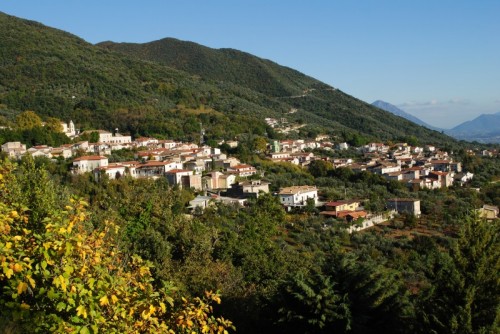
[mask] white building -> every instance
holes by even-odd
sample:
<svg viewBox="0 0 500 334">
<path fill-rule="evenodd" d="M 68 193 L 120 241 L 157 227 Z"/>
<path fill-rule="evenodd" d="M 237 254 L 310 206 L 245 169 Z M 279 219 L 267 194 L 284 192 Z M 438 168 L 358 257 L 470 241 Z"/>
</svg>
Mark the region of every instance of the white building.
<svg viewBox="0 0 500 334">
<path fill-rule="evenodd" d="M 282 189 L 279 193 L 280 203 L 285 206 L 289 207 L 300 206 L 305 206 L 308 199 L 313 199 L 316 206 L 318 201 L 317 188 L 313 186 L 293 186 L 291 187 L 287 187 Z"/>
<path fill-rule="evenodd" d="M 416 199 L 406 198 L 395 198 L 387 200 L 387 208 L 393 210 L 397 211 L 399 213 L 404 213 L 411 214 L 417 217 L 421 216 L 420 204 L 420 200 Z"/>
<path fill-rule="evenodd" d="M 77 133 L 75 127 L 75 126 L 72 120 L 71 119 L 69 123 L 61 122 L 61 125 L 63 129 L 62 132 L 67 136 L 71 138 L 75 137 Z"/>
<path fill-rule="evenodd" d="M 83 157 L 76 158 L 73 162 L 73 169 L 74 173 L 78 174 L 82 174 L 86 172 L 91 172 L 96 168 L 108 166 L 108 158 L 103 156 L 81 156 Z"/>
<path fill-rule="evenodd" d="M 114 135 L 110 132 L 103 130 L 88 130 L 81 133 L 84 134 L 90 134 L 94 132 L 97 132 L 99 136 L 99 143 L 116 144 L 127 144 L 132 142 L 131 136 L 122 135 L 118 133 Z"/>
<path fill-rule="evenodd" d="M 10 158 L 19 158 L 26 153 L 26 145 L 21 143 L 22 142 L 7 142 L 0 146 L 2 151 L 7 153 Z"/>
</svg>

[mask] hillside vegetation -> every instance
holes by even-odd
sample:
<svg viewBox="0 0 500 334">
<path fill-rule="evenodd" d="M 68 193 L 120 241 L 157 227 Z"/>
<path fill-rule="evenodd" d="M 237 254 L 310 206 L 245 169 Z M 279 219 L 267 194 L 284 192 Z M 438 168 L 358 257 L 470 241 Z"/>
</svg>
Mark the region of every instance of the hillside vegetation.
<svg viewBox="0 0 500 334">
<path fill-rule="evenodd" d="M 0 36 L 2 43 L 0 54 L 0 113 L 8 118 L 25 110 L 33 110 L 44 117 L 51 116 L 66 120 L 73 119 L 80 128 L 98 127 L 143 135 L 153 135 L 183 139 L 193 139 L 197 137 L 201 120 L 209 138 L 231 138 L 242 132 L 275 135 L 263 122 L 265 117 L 287 117 L 289 121 L 306 124 L 317 132 L 327 132 L 338 135 L 362 135 L 369 139 L 396 140 L 413 135 L 425 142 L 440 144 L 452 142 L 449 137 L 421 127 L 373 107 L 342 92 L 296 71 L 236 50 L 215 50 L 192 43 L 168 39 L 143 45 L 106 43 L 94 46 L 75 36 L 37 23 L 0 14 Z M 297 113 L 286 115 L 293 108 L 299 108 Z"/>
</svg>

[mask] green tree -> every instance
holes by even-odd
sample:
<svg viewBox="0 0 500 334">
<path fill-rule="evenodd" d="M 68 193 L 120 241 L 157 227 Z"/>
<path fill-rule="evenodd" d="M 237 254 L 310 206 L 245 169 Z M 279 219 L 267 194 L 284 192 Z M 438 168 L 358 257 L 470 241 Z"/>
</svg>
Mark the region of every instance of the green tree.
<svg viewBox="0 0 500 334">
<path fill-rule="evenodd" d="M 325 177 L 332 168 L 332 164 L 326 161 L 322 160 L 315 160 L 310 163 L 308 168 L 310 173 L 315 177 Z"/>
<path fill-rule="evenodd" d="M 280 304 L 284 306 L 278 310 L 280 317 L 279 321 L 284 328 L 283 331 L 289 333 L 317 333 L 348 332 L 351 328 L 352 317 L 350 311 L 350 302 L 347 294 L 339 291 L 336 283 L 331 278 L 318 273 L 304 277 L 304 275 L 299 273 L 290 279 L 283 288 L 283 299 Z"/>
<path fill-rule="evenodd" d="M 45 128 L 53 132 L 61 132 L 63 131 L 63 127 L 60 120 L 58 118 L 50 117 L 46 119 L 45 124 Z"/>
<path fill-rule="evenodd" d="M 253 139 L 253 147 L 256 153 L 262 153 L 266 152 L 267 148 L 267 140 L 263 137 L 258 136 Z"/>
<path fill-rule="evenodd" d="M 17 116 L 16 119 L 16 125 L 19 130 L 27 130 L 42 126 L 42 121 L 41 119 L 35 112 L 31 111 L 25 111 Z"/>
<path fill-rule="evenodd" d="M 8 192 L 17 181 L 12 172 L 13 166 L 3 161 L 0 165 L 0 269 L 0 331 L 18 333 L 52 332 L 63 333 L 96 333 L 100 332 L 115 333 L 221 333 L 233 327 L 231 322 L 213 315 L 212 303 L 221 303 L 218 293 L 207 292 L 203 298 L 175 300 L 171 284 L 154 282 L 151 273 L 152 265 L 135 255 L 129 256 L 120 250 L 117 242 L 118 226 L 108 221 L 102 223 L 102 229 L 94 230 L 90 224 L 84 202 L 73 200 L 67 203 L 64 210 L 55 209 L 47 214 L 42 223 L 44 228 L 34 231 L 29 229 L 30 207 L 21 205 L 19 199 Z"/>
<path fill-rule="evenodd" d="M 422 293 L 419 303 L 419 319 L 422 324 L 422 333 L 493 333 L 498 332 L 500 321 L 500 281 L 498 277 L 500 270 L 500 246 L 499 242 L 500 228 L 498 221 L 489 222 L 474 215 L 465 218 L 461 226 L 458 239 L 453 242 L 449 253 L 439 253 L 428 273 L 430 277 L 430 286 Z"/>
</svg>

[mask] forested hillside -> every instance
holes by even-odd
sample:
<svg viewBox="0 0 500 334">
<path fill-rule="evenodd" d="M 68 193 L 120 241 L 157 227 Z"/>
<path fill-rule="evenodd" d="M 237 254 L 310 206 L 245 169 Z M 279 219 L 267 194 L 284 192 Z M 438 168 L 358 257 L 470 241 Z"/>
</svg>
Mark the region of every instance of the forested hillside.
<svg viewBox="0 0 500 334">
<path fill-rule="evenodd" d="M 108 129 L 118 128 L 131 134 L 150 135 L 188 139 L 196 138 L 199 131 L 199 121 L 203 122 L 208 137 L 213 139 L 230 138 L 244 132 L 273 136 L 273 131 L 265 126 L 264 118 L 287 116 L 288 122 L 307 125 L 316 132 L 327 132 L 340 136 L 362 135 L 369 139 L 388 139 L 397 140 L 412 136 L 420 138 L 423 143 L 443 144 L 452 142 L 451 138 L 403 120 L 369 105 L 298 72 L 235 50 L 214 50 L 191 43 L 175 42 L 171 48 L 168 40 L 159 42 L 157 52 L 146 52 L 143 47 L 124 45 L 127 55 L 107 50 L 113 44 L 105 43 L 106 48 L 92 45 L 73 35 L 32 22 L 0 13 L 0 36 L 2 43 L 0 54 L 0 113 L 7 118 L 26 110 L 33 110 L 43 116 L 54 116 L 64 120 L 73 119 L 80 128 L 102 127 Z M 167 57 L 165 52 L 172 49 L 174 53 Z M 299 110 L 293 114 L 286 114 L 294 108 Z M 184 58 L 185 66 L 179 65 Z"/>
<path fill-rule="evenodd" d="M 348 234 L 343 228 L 309 212 L 296 215 L 287 215 L 276 197 L 265 193 L 246 207 L 218 204 L 191 216 L 184 215 L 184 207 L 192 197 L 192 192 L 170 187 L 164 178 L 155 180 L 125 178 L 95 182 L 90 174 L 70 176 L 63 161 L 55 163 L 46 159 L 27 156 L 17 166 L 0 160 L 0 333 L 62 332 L 77 333 L 117 332 L 122 333 L 166 333 L 169 328 L 175 333 L 224 333 L 235 325 L 238 333 L 495 333 L 498 329 L 500 288 L 497 277 L 500 269 L 499 224 L 463 214 L 478 194 L 472 191 L 458 189 L 445 196 L 450 210 L 429 207 L 423 210 L 435 211 L 432 233 L 405 229 L 419 222 L 408 218 L 364 233 Z M 352 189 L 368 191 L 367 184 L 377 192 L 383 187 L 392 192 L 401 191 L 366 173 L 329 179 L 333 182 L 355 182 Z M 428 205 L 444 199 L 444 194 L 428 192 Z M 328 182 L 327 178 L 318 178 L 317 182 Z"/>
</svg>

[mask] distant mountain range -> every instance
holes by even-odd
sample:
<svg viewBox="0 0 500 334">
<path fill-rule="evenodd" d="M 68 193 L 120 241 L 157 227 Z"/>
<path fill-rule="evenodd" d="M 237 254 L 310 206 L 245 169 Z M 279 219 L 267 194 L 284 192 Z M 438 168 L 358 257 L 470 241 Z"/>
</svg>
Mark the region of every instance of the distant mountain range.
<svg viewBox="0 0 500 334">
<path fill-rule="evenodd" d="M 472 120 L 463 123 L 451 129 L 441 129 L 428 124 L 416 117 L 387 102 L 380 100 L 376 100 L 372 105 L 406 119 L 415 123 L 436 131 L 441 131 L 459 140 L 474 141 L 485 143 L 500 143 L 500 112 L 493 114 L 483 114 Z"/>
<path fill-rule="evenodd" d="M 449 130 L 444 132 L 457 139 L 469 141 L 475 141 L 483 143 L 500 143 L 500 112 L 493 114 L 483 114 L 472 120 L 463 123 Z"/>
<path fill-rule="evenodd" d="M 387 102 L 380 100 L 378 100 L 374 102 L 373 101 L 372 105 L 377 107 L 388 112 L 406 119 L 416 124 L 421 125 L 429 129 L 437 131 L 443 131 L 443 129 L 430 125 L 427 123 L 412 115 Z"/>
</svg>

